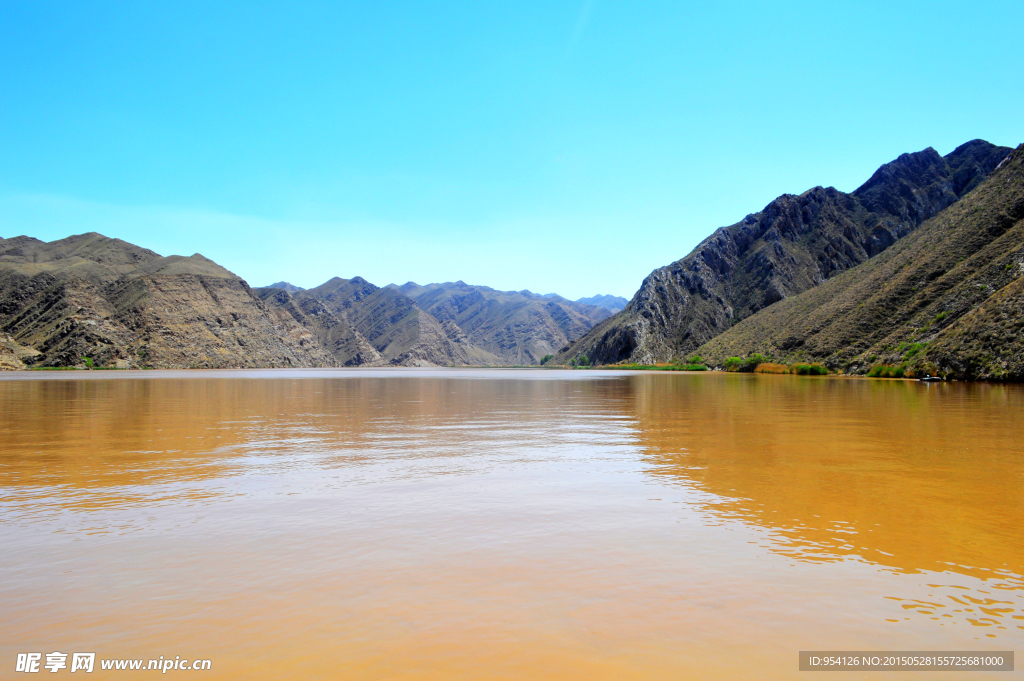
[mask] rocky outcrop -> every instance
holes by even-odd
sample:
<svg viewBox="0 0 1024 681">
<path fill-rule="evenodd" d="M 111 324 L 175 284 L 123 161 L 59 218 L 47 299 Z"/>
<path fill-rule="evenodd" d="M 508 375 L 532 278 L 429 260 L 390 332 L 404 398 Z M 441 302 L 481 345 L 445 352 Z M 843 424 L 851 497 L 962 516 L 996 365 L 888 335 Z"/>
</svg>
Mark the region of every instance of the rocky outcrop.
<svg viewBox="0 0 1024 681">
<path fill-rule="evenodd" d="M 28 368 L 24 360 L 32 361 L 39 353 L 32 349 L 21 345 L 8 335 L 0 335 L 0 371 L 21 370 Z"/>
<path fill-rule="evenodd" d="M 295 298 L 284 288 L 253 289 L 256 294 L 278 318 L 285 325 L 298 324 L 293 334 L 298 338 L 309 333 L 314 334 L 321 347 L 332 356 L 337 366 L 382 366 L 384 362 L 380 354 L 349 322 L 345 314 L 334 314 L 318 299 L 309 297 L 300 299 Z"/>
<path fill-rule="evenodd" d="M 680 358 L 752 314 L 818 285 L 885 250 L 978 185 L 1012 150 L 976 139 L 943 157 L 932 149 L 904 155 L 880 168 L 865 184 L 850 195 L 831 188 L 816 187 L 800 195 L 784 195 L 732 226 L 720 228 L 684 258 L 649 274 L 627 307 L 560 351 L 554 361 L 565 362 L 584 354 L 595 363 L 635 362 L 652 363 Z"/>
</svg>

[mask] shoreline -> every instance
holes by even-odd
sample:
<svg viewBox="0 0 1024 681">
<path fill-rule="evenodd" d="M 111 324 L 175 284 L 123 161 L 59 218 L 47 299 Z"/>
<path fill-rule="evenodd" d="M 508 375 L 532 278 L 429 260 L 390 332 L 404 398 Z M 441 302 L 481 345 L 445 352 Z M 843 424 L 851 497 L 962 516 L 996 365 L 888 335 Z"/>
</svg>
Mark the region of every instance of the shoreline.
<svg viewBox="0 0 1024 681">
<path fill-rule="evenodd" d="M 62 367 L 6 370 L 0 371 L 0 381 L 21 380 L 89 380 L 159 378 L 222 377 L 256 378 L 285 377 L 290 373 L 298 377 L 334 375 L 376 377 L 400 374 L 451 376 L 462 373 L 479 377 L 486 373 L 549 373 L 553 379 L 556 373 L 571 372 L 581 378 L 585 377 L 575 372 L 586 372 L 593 378 L 612 375 L 649 374 L 726 375 L 777 376 L 814 379 L 868 379 L 887 382 L 989 384 L 994 385 L 1020 385 L 1022 381 L 994 380 L 975 380 L 951 378 L 928 381 L 913 377 L 873 377 L 859 374 L 835 373 L 824 375 L 805 375 L 792 373 L 760 372 L 737 372 L 711 368 L 701 371 L 677 369 L 655 365 L 644 368 L 609 365 L 586 367 L 550 366 L 497 366 L 467 365 L 447 367 L 417 367 L 395 366 L 373 367 L 252 367 L 137 369 Z"/>
</svg>

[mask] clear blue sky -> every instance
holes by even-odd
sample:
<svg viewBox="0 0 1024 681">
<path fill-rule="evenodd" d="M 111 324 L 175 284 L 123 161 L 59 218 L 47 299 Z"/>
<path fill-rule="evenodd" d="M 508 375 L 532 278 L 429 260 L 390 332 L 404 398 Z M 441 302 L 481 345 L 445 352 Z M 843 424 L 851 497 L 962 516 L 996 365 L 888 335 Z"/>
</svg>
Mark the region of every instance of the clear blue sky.
<svg viewBox="0 0 1024 681">
<path fill-rule="evenodd" d="M 0 237 L 26 234 L 47 240 L 93 230 L 168 254 L 201 252 L 259 286 L 282 278 L 309 288 L 333 276 L 362 276 L 377 284 L 452 280 L 577 297 L 605 292 L 631 297 L 649 271 L 681 257 L 712 231 L 760 209 L 781 192 L 798 193 L 819 184 L 850 191 L 898 154 L 931 146 L 944 154 L 974 137 L 1013 147 L 1024 140 L 1024 3 L 866 2 L 835 3 L 535 2 L 167 3 L 5 2 L 0 37 Z"/>
</svg>

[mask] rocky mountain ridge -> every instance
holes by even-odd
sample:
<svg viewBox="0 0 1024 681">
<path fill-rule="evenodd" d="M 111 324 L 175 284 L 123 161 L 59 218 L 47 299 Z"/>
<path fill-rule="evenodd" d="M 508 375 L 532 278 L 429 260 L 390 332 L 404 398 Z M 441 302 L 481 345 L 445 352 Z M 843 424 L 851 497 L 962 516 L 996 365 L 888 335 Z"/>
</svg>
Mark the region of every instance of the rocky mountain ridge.
<svg viewBox="0 0 1024 681">
<path fill-rule="evenodd" d="M 263 288 L 275 288 L 282 289 L 291 293 L 293 293 L 306 290 L 304 288 L 296 286 L 285 281 L 280 281 L 275 283 L 271 284 Z"/>
<path fill-rule="evenodd" d="M 722 363 L 728 357 L 759 353 L 785 363 L 818 361 L 837 371 L 863 373 L 878 365 L 901 367 L 903 371 L 976 379 L 1024 380 L 1024 144 L 973 191 L 890 248 L 870 260 L 803 293 L 780 302 L 748 318 L 697 349 L 711 363 Z"/>
<path fill-rule="evenodd" d="M 557 353 L 554 362 L 566 363 L 585 354 L 593 363 L 608 364 L 622 361 L 657 363 L 684 356 L 744 319 L 773 304 L 814 287 L 880 253 L 977 186 L 1013 150 L 974 139 L 944 157 L 931 148 L 901 156 L 879 168 L 866 183 L 850 194 L 818 186 L 799 195 L 784 195 L 734 225 L 718 229 L 682 259 L 649 274 L 627 307 Z"/>
</svg>

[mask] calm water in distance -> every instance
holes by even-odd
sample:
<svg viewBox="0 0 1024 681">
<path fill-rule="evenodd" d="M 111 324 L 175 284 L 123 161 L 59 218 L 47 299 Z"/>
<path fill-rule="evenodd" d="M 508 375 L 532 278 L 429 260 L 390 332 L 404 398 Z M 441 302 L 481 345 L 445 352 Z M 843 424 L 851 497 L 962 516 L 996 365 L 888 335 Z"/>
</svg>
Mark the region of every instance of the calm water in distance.
<svg viewBox="0 0 1024 681">
<path fill-rule="evenodd" d="M 0 375 L 0 677 L 11 677 L 17 652 L 92 651 L 100 658 L 210 658 L 206 679 L 527 679 L 798 678 L 798 650 L 1024 650 L 1024 389 L 1009 386 L 754 375 L 488 370 L 350 370 L 340 371 L 103 372 Z M 993 678 L 961 672 L 927 678 Z"/>
</svg>

